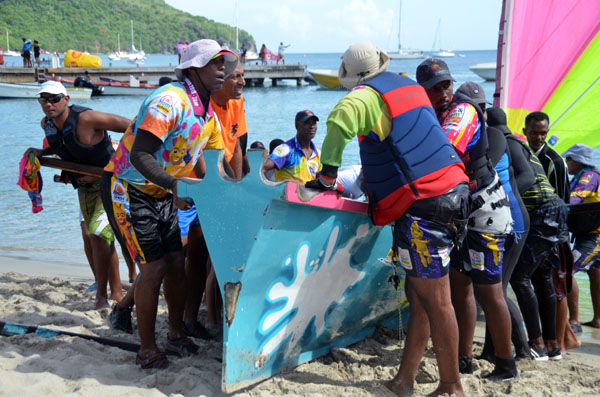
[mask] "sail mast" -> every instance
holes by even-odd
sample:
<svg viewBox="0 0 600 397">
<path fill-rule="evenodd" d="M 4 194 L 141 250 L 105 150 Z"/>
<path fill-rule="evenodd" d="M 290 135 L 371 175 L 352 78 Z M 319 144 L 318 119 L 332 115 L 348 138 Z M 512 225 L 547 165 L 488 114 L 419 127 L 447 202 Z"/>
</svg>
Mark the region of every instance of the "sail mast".
<svg viewBox="0 0 600 397">
<path fill-rule="evenodd" d="M 398 25 L 398 52 L 400 53 L 402 49 L 401 44 L 401 17 L 402 1 L 400 0 L 399 2 L 399 6 Z"/>
<path fill-rule="evenodd" d="M 10 50 L 9 45 L 9 38 L 8 31 L 6 31 L 7 48 L 7 52 L 11 51 Z"/>
<path fill-rule="evenodd" d="M 131 42 L 130 40 L 131 45 L 130 52 L 133 53 L 134 51 L 134 45 L 133 28 L 133 20 L 130 20 L 131 30 Z"/>
</svg>

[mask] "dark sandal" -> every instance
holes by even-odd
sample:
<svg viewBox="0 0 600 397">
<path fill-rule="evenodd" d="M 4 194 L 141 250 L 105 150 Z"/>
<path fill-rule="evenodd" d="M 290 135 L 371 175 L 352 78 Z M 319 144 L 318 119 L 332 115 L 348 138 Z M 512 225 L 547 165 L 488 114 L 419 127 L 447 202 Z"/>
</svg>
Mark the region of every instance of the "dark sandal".
<svg viewBox="0 0 600 397">
<path fill-rule="evenodd" d="M 136 356 L 136 364 L 140 366 L 143 369 L 164 369 L 168 367 L 169 363 L 167 356 L 164 353 L 160 352 L 156 353 L 145 359 L 142 359 L 138 353 Z"/>
<path fill-rule="evenodd" d="M 212 339 L 212 337 L 208 330 L 197 321 L 190 327 L 187 327 L 183 321 L 182 324 L 182 330 L 186 336 L 208 340 Z"/>
<path fill-rule="evenodd" d="M 185 336 L 175 340 L 171 340 L 167 338 L 167 343 L 165 347 L 165 353 L 175 355 L 182 357 L 190 356 L 198 352 L 199 348 L 192 340 Z"/>
<path fill-rule="evenodd" d="M 117 304 L 115 304 L 112 309 L 111 313 L 109 314 L 108 318 L 111 328 L 124 331 L 130 334 L 134 333 L 133 332 L 132 323 L 132 307 L 121 309 L 117 309 Z"/>
</svg>

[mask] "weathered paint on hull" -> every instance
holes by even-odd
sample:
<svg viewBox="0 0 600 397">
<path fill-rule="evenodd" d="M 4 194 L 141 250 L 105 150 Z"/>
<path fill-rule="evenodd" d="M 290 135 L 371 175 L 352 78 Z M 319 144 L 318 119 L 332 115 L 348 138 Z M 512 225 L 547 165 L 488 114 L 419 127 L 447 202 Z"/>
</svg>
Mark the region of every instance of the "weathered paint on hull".
<svg viewBox="0 0 600 397">
<path fill-rule="evenodd" d="M 296 185 L 266 185 L 258 174 L 263 153 L 249 152 L 253 172 L 239 182 L 226 181 L 218 173 L 214 164 L 218 163 L 217 152 L 205 151 L 208 173 L 202 182 L 195 184 L 179 183 L 179 195 L 193 198 L 197 206 L 201 223 L 217 276 L 225 306 L 222 387 L 223 391 L 232 392 L 276 373 L 284 366 L 292 366 L 327 353 L 333 346 L 342 347 L 356 342 L 371 334 L 378 324 L 397 324 L 399 297 L 388 280 L 393 273 L 390 265 L 384 261 L 393 241 L 390 227 L 374 227 L 366 214 L 366 203 L 349 202 L 352 211 L 339 210 L 300 203 L 295 195 Z M 317 195 L 311 202 L 322 203 L 333 200 L 345 205 L 346 200 L 336 198 L 333 192 Z"/>
</svg>

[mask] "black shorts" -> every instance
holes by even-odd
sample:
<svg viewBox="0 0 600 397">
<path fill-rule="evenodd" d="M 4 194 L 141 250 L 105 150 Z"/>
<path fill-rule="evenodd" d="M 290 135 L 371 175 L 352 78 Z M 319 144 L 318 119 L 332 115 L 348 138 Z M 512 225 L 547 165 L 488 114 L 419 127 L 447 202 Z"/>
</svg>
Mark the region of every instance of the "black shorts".
<svg viewBox="0 0 600 397">
<path fill-rule="evenodd" d="M 140 265 L 160 259 L 167 253 L 183 250 L 178 222 L 177 209 L 170 194 L 162 198 L 151 197 L 121 179 L 116 178 L 112 173 L 104 172 L 101 181 L 100 186 L 103 203 L 110 222 L 120 243 L 125 247 L 134 261 Z"/>
</svg>

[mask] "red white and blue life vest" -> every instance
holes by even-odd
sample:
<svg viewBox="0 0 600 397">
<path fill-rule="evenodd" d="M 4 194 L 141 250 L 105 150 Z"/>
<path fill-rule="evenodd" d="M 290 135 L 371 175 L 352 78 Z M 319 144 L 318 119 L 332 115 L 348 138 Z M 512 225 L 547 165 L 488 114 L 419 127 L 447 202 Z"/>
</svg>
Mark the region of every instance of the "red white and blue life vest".
<svg viewBox="0 0 600 397">
<path fill-rule="evenodd" d="M 377 225 L 386 225 L 401 217 L 415 201 L 442 195 L 455 186 L 463 182 L 468 182 L 464 165 L 442 129 L 425 91 L 419 84 L 409 78 L 392 73 L 386 72 L 365 83 L 379 93 L 389 110 L 391 121 L 391 130 L 388 136 L 382 140 L 373 131 L 367 136 L 359 136 L 360 153 L 365 183 L 373 222 Z"/>
</svg>

